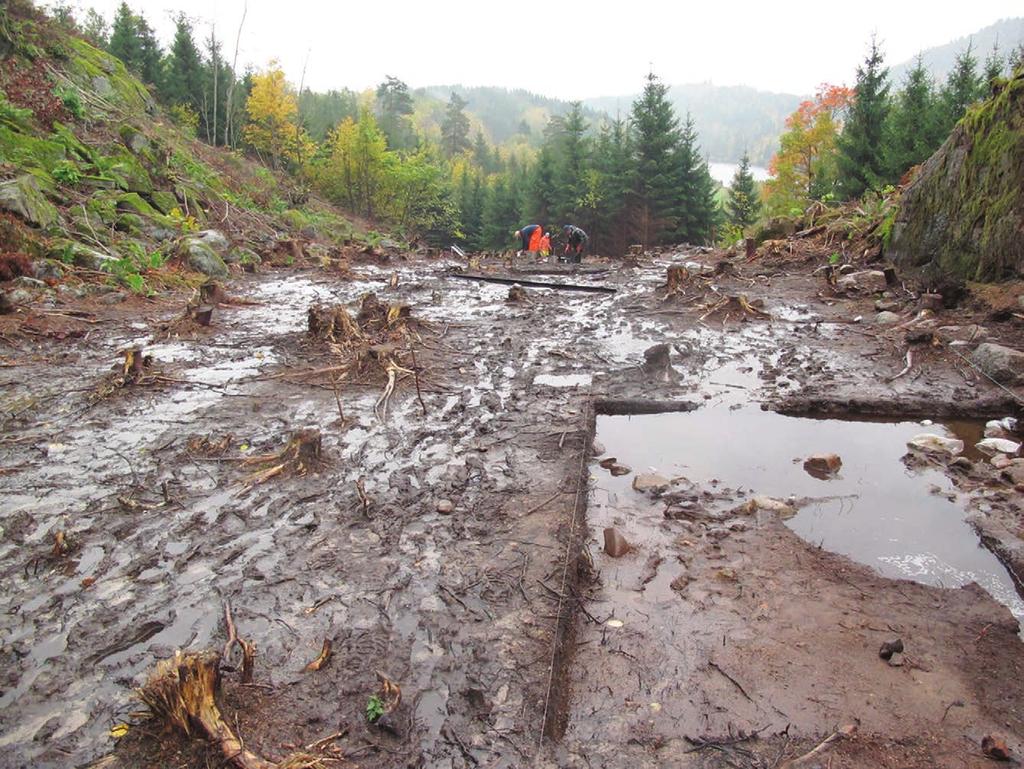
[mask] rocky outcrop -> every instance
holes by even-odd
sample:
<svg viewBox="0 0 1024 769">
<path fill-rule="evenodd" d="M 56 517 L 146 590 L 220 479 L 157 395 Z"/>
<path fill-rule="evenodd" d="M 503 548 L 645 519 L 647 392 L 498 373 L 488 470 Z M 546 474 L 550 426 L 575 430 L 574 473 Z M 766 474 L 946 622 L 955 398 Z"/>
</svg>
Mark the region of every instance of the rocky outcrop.
<svg viewBox="0 0 1024 769">
<path fill-rule="evenodd" d="M 1019 68 L 1011 79 L 995 81 L 992 97 L 970 109 L 941 148 L 924 164 L 903 193 L 886 254 L 898 264 L 925 268 L 934 274 L 954 275 L 971 280 L 991 281 L 1024 276 L 1024 91 L 1024 68 Z"/>
<path fill-rule="evenodd" d="M 0 183 L 0 208 L 10 211 L 18 215 L 31 224 L 43 228 L 50 226 L 58 220 L 58 211 L 46 198 L 34 176 L 27 174 L 22 176 Z"/>
</svg>

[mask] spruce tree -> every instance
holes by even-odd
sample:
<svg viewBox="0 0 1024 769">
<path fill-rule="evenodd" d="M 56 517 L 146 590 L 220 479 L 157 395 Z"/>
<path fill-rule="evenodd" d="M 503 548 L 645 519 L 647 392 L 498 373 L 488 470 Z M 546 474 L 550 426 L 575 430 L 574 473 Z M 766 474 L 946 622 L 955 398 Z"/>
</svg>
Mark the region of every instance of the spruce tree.
<svg viewBox="0 0 1024 769">
<path fill-rule="evenodd" d="M 885 147 L 889 183 L 896 183 L 908 169 L 926 160 L 938 147 L 945 137 L 941 132 L 941 118 L 931 77 L 920 56 L 908 74 L 903 88 L 896 96 L 887 125 Z"/>
<path fill-rule="evenodd" d="M 139 61 L 137 67 L 137 72 L 145 83 L 152 85 L 159 86 L 162 76 L 162 56 L 159 44 L 155 36 L 155 32 L 143 16 L 140 14 L 135 16 L 136 33 L 139 43 Z"/>
<path fill-rule="evenodd" d="M 512 235 L 520 226 L 519 218 L 520 214 L 518 197 L 514 188 L 504 174 L 498 175 L 488 192 L 484 206 L 483 229 L 483 238 L 485 247 L 496 250 L 504 250 L 514 246 Z"/>
<path fill-rule="evenodd" d="M 645 246 L 665 242 L 678 225 L 678 208 L 679 166 L 673 161 L 680 139 L 679 124 L 667 96 L 667 88 L 652 72 L 648 77 L 642 94 L 632 105 L 630 120 L 632 130 L 635 173 L 633 177 L 634 183 L 630 198 L 634 233 L 637 240 Z"/>
<path fill-rule="evenodd" d="M 870 49 L 863 66 L 858 67 L 853 105 L 838 141 L 838 165 L 840 190 L 847 199 L 859 198 L 868 190 L 878 189 L 883 183 L 886 175 L 883 142 L 885 124 L 889 108 L 888 90 L 888 70 L 883 65 L 883 55 L 876 39 L 872 38 Z"/>
<path fill-rule="evenodd" d="M 126 2 L 121 2 L 115 13 L 108 45 L 108 52 L 122 61 L 132 72 L 138 72 L 141 61 L 142 45 L 138 35 L 138 30 L 135 17 Z"/>
<path fill-rule="evenodd" d="M 625 121 L 617 117 L 614 121 L 604 124 L 601 129 L 595 147 L 593 164 L 598 175 L 599 185 L 598 193 L 601 204 L 601 214 L 594 223 L 591 241 L 595 251 L 612 254 L 624 254 L 630 242 L 631 234 L 627 225 L 628 202 L 633 186 L 633 151 L 629 126 Z"/>
<path fill-rule="evenodd" d="M 557 139 L 554 169 L 554 186 L 553 195 L 555 204 L 553 214 L 559 224 L 566 223 L 579 224 L 582 220 L 583 201 L 586 196 L 587 186 L 586 174 L 590 153 L 589 141 L 586 135 L 588 124 L 584 117 L 581 102 L 574 102 L 569 112 L 561 123 L 561 132 Z"/>
<path fill-rule="evenodd" d="M 1007 62 L 1001 53 L 999 47 L 998 42 L 996 42 L 985 61 L 983 76 L 983 86 L 987 87 L 995 79 L 1002 76 L 1005 70 Z"/>
<path fill-rule="evenodd" d="M 441 139 L 442 149 L 446 157 L 450 159 L 470 148 L 469 134 L 470 128 L 470 121 L 463 111 L 468 103 L 457 94 L 452 91 L 441 125 Z"/>
<path fill-rule="evenodd" d="M 529 187 L 529 198 L 524 212 L 527 219 L 548 222 L 556 213 L 556 173 L 552 147 L 547 141 L 541 148 L 530 174 Z"/>
<path fill-rule="evenodd" d="M 199 114 L 202 109 L 203 83 L 204 79 L 203 66 L 199 51 L 192 36 L 192 25 L 184 13 L 179 13 L 175 19 L 175 32 L 170 51 L 165 64 L 165 75 L 159 93 L 163 101 L 172 105 L 187 105 Z"/>
<path fill-rule="evenodd" d="M 678 218 L 673 240 L 702 245 L 711 239 L 718 216 L 718 209 L 715 199 L 715 184 L 709 173 L 706 160 L 701 156 L 695 124 L 692 117 L 688 114 L 681 133 L 679 143 L 673 155 L 672 161 L 678 170 L 677 204 Z"/>
<path fill-rule="evenodd" d="M 981 97 L 983 90 L 982 83 L 977 71 L 977 60 L 973 53 L 973 46 L 969 43 L 967 48 L 957 55 L 953 68 L 942 91 L 943 115 L 942 132 L 947 135 L 964 115 L 968 107 Z"/>
<path fill-rule="evenodd" d="M 761 203 L 755 180 L 750 170 L 750 159 L 746 150 L 734 175 L 728 193 L 726 208 L 727 217 L 730 224 L 741 229 L 745 229 L 755 223 L 760 215 Z"/>
</svg>

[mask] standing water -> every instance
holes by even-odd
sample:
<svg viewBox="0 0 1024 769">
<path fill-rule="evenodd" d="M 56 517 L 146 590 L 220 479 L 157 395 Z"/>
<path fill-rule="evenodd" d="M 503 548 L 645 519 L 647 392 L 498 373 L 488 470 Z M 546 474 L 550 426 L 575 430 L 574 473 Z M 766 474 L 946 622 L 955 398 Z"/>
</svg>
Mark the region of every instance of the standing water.
<svg viewBox="0 0 1024 769">
<path fill-rule="evenodd" d="M 684 478 L 703 487 L 715 480 L 719 489 L 728 488 L 784 499 L 795 497 L 800 510 L 786 524 L 805 540 L 874 568 L 884 575 L 951 589 L 974 581 L 1011 610 L 1017 620 L 1024 620 L 1024 605 L 1006 568 L 981 542 L 966 520 L 950 480 L 939 469 L 909 470 L 900 459 L 907 453 L 906 441 L 920 433 L 937 430 L 914 422 L 852 421 L 790 417 L 754 408 L 708 408 L 686 413 L 598 417 L 597 436 L 613 456 L 639 473 L 654 470 L 669 478 Z M 835 477 L 825 480 L 811 476 L 803 468 L 803 458 L 824 453 L 839 454 L 843 465 Z M 616 478 L 602 474 L 601 492 L 623 495 L 631 493 L 631 476 Z M 964 423 L 949 423 L 948 432 L 962 430 Z"/>
</svg>

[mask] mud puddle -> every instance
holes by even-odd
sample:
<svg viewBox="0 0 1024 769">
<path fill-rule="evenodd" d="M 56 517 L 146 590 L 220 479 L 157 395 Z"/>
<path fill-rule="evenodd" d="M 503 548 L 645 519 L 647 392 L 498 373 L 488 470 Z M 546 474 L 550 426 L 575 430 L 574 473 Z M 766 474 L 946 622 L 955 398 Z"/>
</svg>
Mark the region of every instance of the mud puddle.
<svg viewBox="0 0 1024 769">
<path fill-rule="evenodd" d="M 749 407 L 733 408 L 712 407 L 687 413 L 598 417 L 597 438 L 618 461 L 633 469 L 635 473 L 617 478 L 596 466 L 589 519 L 596 533 L 613 522 L 638 494 L 631 486 L 635 474 L 656 472 L 675 481 L 675 487 L 709 490 L 718 500 L 722 514 L 759 494 L 790 502 L 798 510 L 786 524 L 808 542 L 870 566 L 883 575 L 951 589 L 974 581 L 1024 621 L 1024 605 L 1006 568 L 980 542 L 950 481 L 940 470 L 910 470 L 902 462 L 908 439 L 925 432 L 943 432 L 970 445 L 980 427 L 972 422 L 957 421 L 943 426 L 908 422 L 855 421 L 790 417 Z M 802 461 L 813 454 L 839 454 L 843 467 L 832 477 L 823 480 L 808 474 Z M 629 521 L 625 528 L 626 538 L 650 539 L 641 529 L 661 522 Z"/>
</svg>

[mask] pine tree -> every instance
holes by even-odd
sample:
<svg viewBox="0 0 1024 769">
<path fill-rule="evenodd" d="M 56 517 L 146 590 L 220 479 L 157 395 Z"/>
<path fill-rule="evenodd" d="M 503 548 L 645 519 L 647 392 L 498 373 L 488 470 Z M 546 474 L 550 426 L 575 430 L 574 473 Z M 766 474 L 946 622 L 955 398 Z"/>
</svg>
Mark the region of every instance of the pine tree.
<svg viewBox="0 0 1024 769">
<path fill-rule="evenodd" d="M 415 144 L 415 135 L 408 116 L 413 114 L 414 106 L 406 83 L 399 79 L 388 75 L 385 81 L 378 86 L 376 94 L 379 111 L 379 124 L 387 139 L 389 147 L 393 149 L 412 149 Z"/>
<path fill-rule="evenodd" d="M 903 88 L 896 96 L 887 125 L 885 147 L 888 182 L 896 183 L 908 169 L 926 160 L 938 147 L 945 137 L 941 132 L 941 118 L 931 77 L 919 55 L 914 67 L 908 74 Z"/>
<path fill-rule="evenodd" d="M 950 73 L 941 95 L 943 106 L 942 134 L 948 134 L 964 115 L 968 107 L 976 101 L 983 94 L 983 85 L 977 71 L 977 60 L 973 53 L 972 45 L 969 43 L 967 48 L 956 57 L 953 69 Z"/>
<path fill-rule="evenodd" d="M 633 145 L 635 166 L 634 185 L 630 197 L 636 239 L 645 246 L 665 242 L 678 225 L 678 205 L 679 169 L 673 158 L 680 141 L 679 125 L 667 96 L 667 88 L 652 72 L 648 77 L 642 94 L 633 104 L 630 118 L 634 141 Z"/>
<path fill-rule="evenodd" d="M 885 124 L 889 108 L 888 90 L 888 70 L 883 65 L 883 55 L 876 39 L 872 38 L 870 49 L 863 66 L 858 67 L 853 105 L 838 142 L 839 151 L 838 162 L 840 189 L 847 199 L 858 198 L 868 190 L 880 188 L 885 178 L 885 168 L 883 142 Z"/>
<path fill-rule="evenodd" d="M 445 155 L 449 159 L 465 151 L 470 148 L 469 134 L 470 128 L 470 121 L 463 111 L 468 103 L 453 91 L 445 111 L 445 116 L 441 124 L 441 137 L 442 149 Z"/>
<path fill-rule="evenodd" d="M 633 152 L 629 125 L 619 117 L 602 126 L 594 150 L 594 166 L 598 176 L 601 214 L 594 223 L 591 241 L 595 251 L 615 255 L 624 254 L 630 242 L 630 234 L 627 220 L 629 196 L 633 187 Z"/>
<path fill-rule="evenodd" d="M 718 209 L 715 199 L 715 186 L 708 170 L 707 163 L 700 153 L 695 125 L 691 116 L 687 115 L 678 145 L 671 160 L 678 169 L 677 207 L 678 217 L 673 239 L 684 242 L 699 244 L 707 243 L 712 237 L 718 216 Z"/>
<path fill-rule="evenodd" d="M 532 168 L 528 185 L 528 199 L 524 212 L 524 218 L 533 221 L 549 222 L 555 214 L 556 206 L 556 197 L 555 166 L 552 148 L 549 143 L 545 143 L 542 147 Z"/>
<path fill-rule="evenodd" d="M 192 35 L 192 25 L 184 13 L 179 13 L 175 19 L 175 32 L 170 51 L 165 63 L 165 76 L 159 92 L 161 99 L 166 103 L 172 105 L 187 105 L 198 114 L 202 111 L 203 80 L 203 64 L 199 52 Z"/>
<path fill-rule="evenodd" d="M 156 39 L 154 30 L 150 26 L 142 14 L 135 16 L 136 33 L 139 43 L 139 61 L 137 67 L 137 71 L 144 83 L 159 86 L 162 77 L 162 56 L 160 46 Z"/>
<path fill-rule="evenodd" d="M 761 203 L 755 180 L 750 170 L 750 161 L 748 153 L 744 152 L 739 165 L 733 177 L 728 193 L 726 208 L 727 217 L 730 224 L 741 229 L 745 229 L 755 223 L 760 215 Z"/>
</svg>

